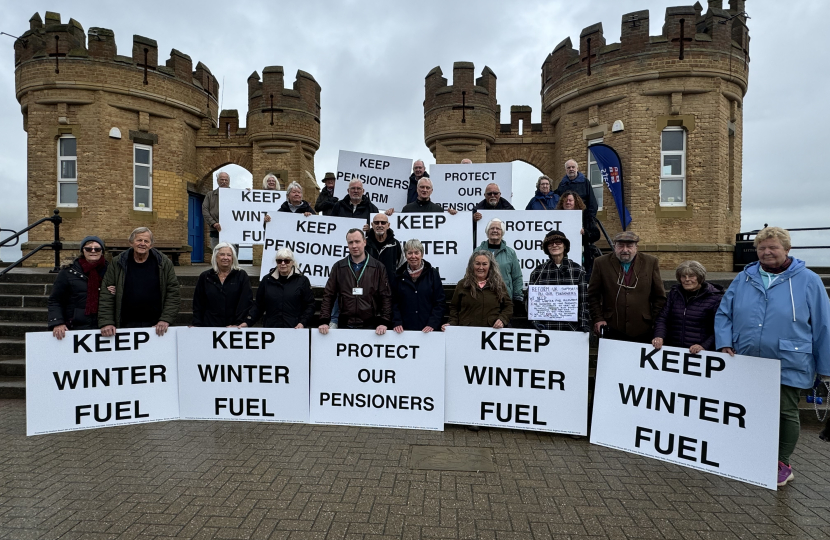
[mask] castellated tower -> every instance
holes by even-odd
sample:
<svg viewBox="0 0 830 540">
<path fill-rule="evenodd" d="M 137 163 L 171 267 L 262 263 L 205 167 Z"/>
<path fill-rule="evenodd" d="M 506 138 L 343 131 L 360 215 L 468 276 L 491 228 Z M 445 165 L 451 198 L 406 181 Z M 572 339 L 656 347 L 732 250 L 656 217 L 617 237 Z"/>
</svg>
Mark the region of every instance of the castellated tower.
<svg viewBox="0 0 830 540">
<path fill-rule="evenodd" d="M 666 269 L 688 259 L 700 260 L 709 270 L 731 270 L 735 236 L 740 228 L 742 151 L 742 104 L 748 85 L 749 41 L 744 0 L 730 0 L 726 10 L 721 0 L 709 0 L 706 12 L 701 5 L 666 8 L 661 36 L 650 36 L 648 10 L 622 15 L 620 43 L 606 44 L 601 22 L 588 27 L 580 33 L 578 51 L 568 37 L 557 45 L 541 65 L 541 123 L 531 123 L 531 106 L 511 106 L 509 123 L 499 124 L 500 107 L 495 96 L 495 74 L 487 67 L 473 86 L 471 63 L 455 63 L 452 87 L 436 67 L 425 78 L 425 142 L 439 163 L 457 163 L 466 156 L 476 162 L 527 161 L 559 183 L 566 159 L 575 159 L 603 202 L 597 216 L 612 237 L 621 227 L 617 209 L 590 154 L 589 145 L 601 142 L 614 148 L 621 158 L 625 184 L 625 203 L 633 217 L 629 229 L 641 235 L 640 250 L 658 256 Z M 461 91 L 467 90 L 466 104 L 475 108 L 462 111 Z M 535 182 L 535 178 L 514 178 L 514 182 Z M 523 208 L 527 201 L 512 201 L 517 208 Z"/>
<path fill-rule="evenodd" d="M 202 198 L 212 187 L 212 172 L 232 162 L 253 173 L 254 187 L 261 187 L 261 179 L 271 171 L 279 176 L 283 187 L 294 179 L 304 185 L 307 197 L 315 197 L 314 156 L 320 141 L 319 109 L 320 87 L 312 76 L 300 70 L 293 88 L 284 88 L 282 67 L 264 68 L 261 83 L 255 72 L 249 79 L 249 108 L 246 128 L 240 129 L 237 110 L 218 111 L 219 83 L 207 66 L 174 49 L 164 64 L 159 63 L 158 46 L 154 39 L 135 35 L 129 57 L 118 54 L 112 30 L 91 27 L 87 33 L 74 18 L 63 24 L 59 14 L 47 12 L 44 20 L 36 13 L 30 20 L 30 29 L 14 42 L 16 95 L 23 115 L 23 129 L 28 133 L 28 218 L 30 223 L 59 209 L 62 217 L 61 235 L 67 257 L 74 254 L 80 239 L 95 233 L 114 246 L 124 245 L 130 232 L 139 225 L 152 228 L 157 244 L 172 253 L 181 252 L 180 263 L 189 264 L 191 247 L 199 260 L 209 260 L 206 231 L 200 217 Z M 39 228 L 29 233 L 29 246 L 51 241 L 51 229 Z M 34 256 L 37 263 L 46 263 L 52 255 Z"/>
</svg>

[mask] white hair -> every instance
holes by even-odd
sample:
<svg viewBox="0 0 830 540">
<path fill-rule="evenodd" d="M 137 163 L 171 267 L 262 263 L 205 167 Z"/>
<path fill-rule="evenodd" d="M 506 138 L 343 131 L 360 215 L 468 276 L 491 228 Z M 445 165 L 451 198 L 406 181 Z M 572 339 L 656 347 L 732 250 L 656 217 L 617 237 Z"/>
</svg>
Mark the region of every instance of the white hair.
<svg viewBox="0 0 830 540">
<path fill-rule="evenodd" d="M 128 241 L 131 245 L 138 234 L 149 233 L 150 237 L 151 246 L 154 245 L 154 237 L 152 232 L 149 228 L 141 226 L 137 228 L 132 231 L 129 237 Z"/>
<path fill-rule="evenodd" d="M 220 242 L 213 248 L 213 252 L 211 258 L 211 264 L 213 269 L 218 273 L 218 268 L 217 259 L 219 250 L 225 248 L 230 248 L 232 255 L 232 270 L 238 270 L 239 266 L 236 251 L 233 245 L 227 242 Z"/>
<path fill-rule="evenodd" d="M 268 189 L 268 181 L 271 177 L 275 180 L 276 186 L 276 190 L 280 190 L 280 185 L 279 178 L 275 175 L 271 173 L 269 173 L 263 178 L 262 185 L 262 189 Z"/>
<path fill-rule="evenodd" d="M 296 259 L 292 250 L 286 247 L 277 250 L 274 259 L 276 265 L 276 259 L 290 259 L 293 261 L 292 268 L 293 272 L 300 274 L 299 268 Z"/>
<path fill-rule="evenodd" d="M 495 223 L 499 225 L 502 231 L 503 235 L 506 233 L 506 227 L 503 221 L 497 218 L 492 218 L 488 223 L 485 230 L 485 235 L 490 230 L 492 225 Z"/>
<path fill-rule="evenodd" d="M 425 176 L 418 180 L 417 184 L 418 188 L 420 186 L 422 182 L 428 182 L 430 186 L 430 187 L 434 187 L 432 182 L 431 179 Z"/>
<path fill-rule="evenodd" d="M 286 188 L 286 195 L 291 194 L 289 193 L 293 190 L 299 190 L 301 194 L 303 193 L 303 189 L 301 185 L 297 182 L 296 181 L 292 181 Z"/>
</svg>

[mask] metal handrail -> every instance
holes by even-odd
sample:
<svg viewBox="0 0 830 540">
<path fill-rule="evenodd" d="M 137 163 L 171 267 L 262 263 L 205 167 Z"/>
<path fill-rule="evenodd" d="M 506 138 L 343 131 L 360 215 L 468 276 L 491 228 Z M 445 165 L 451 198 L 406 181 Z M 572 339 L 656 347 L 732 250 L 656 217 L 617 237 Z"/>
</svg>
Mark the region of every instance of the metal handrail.
<svg viewBox="0 0 830 540">
<path fill-rule="evenodd" d="M 592 217 L 599 227 L 609 246 L 609 248 L 613 250 L 613 243 L 609 235 L 605 229 L 601 222 L 598 218 L 592 216 Z"/>
<path fill-rule="evenodd" d="M 5 232 L 15 233 L 16 231 L 9 229 L 4 229 L 0 228 L 0 233 Z M 5 247 L 12 247 L 18 244 L 19 240 L 19 238 L 15 238 L 15 243 L 8 246 Z"/>
<path fill-rule="evenodd" d="M 53 216 L 40 219 L 19 232 L 0 241 L 0 247 L 4 246 L 14 239 L 15 243 L 10 245 L 16 245 L 21 235 L 43 223 L 48 221 L 53 223 L 54 229 L 54 241 L 50 243 L 45 243 L 40 245 L 7 267 L 0 272 L 1 277 L 36 253 L 45 248 L 53 249 L 55 254 L 54 267 L 49 273 L 57 273 L 60 269 L 60 252 L 62 249 L 62 244 L 60 241 L 59 228 L 63 218 L 59 214 L 59 210 L 55 208 Z"/>
</svg>

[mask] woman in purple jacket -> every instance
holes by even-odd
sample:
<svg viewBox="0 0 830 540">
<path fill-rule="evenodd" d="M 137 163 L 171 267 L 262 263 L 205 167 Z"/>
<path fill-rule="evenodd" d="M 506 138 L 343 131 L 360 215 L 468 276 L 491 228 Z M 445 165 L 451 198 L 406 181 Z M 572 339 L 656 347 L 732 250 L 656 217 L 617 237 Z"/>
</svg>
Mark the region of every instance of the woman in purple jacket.
<svg viewBox="0 0 830 540">
<path fill-rule="evenodd" d="M 655 321 L 654 338 L 651 343 L 657 350 L 664 345 L 687 348 L 695 355 L 703 350 L 715 350 L 714 319 L 725 290 L 720 286 L 706 282 L 706 269 L 698 261 L 685 261 L 676 268 L 676 277 L 679 283 L 672 288 L 668 294 L 666 303 Z"/>
</svg>

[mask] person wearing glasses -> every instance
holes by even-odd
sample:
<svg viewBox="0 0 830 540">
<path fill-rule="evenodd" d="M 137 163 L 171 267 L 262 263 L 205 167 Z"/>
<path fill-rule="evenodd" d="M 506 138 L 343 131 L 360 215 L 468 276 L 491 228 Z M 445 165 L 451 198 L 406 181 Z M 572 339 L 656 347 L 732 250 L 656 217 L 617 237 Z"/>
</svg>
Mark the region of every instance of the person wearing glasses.
<svg viewBox="0 0 830 540">
<path fill-rule="evenodd" d="M 320 312 L 320 333 L 325 335 L 329 332 L 332 309 L 336 299 L 340 305 L 339 329 L 354 329 L 373 328 L 378 335 L 383 335 L 392 322 L 391 290 L 384 265 L 366 253 L 366 242 L 363 232 L 359 229 L 350 229 L 345 236 L 350 254 L 332 266 L 324 292 Z"/>
<path fill-rule="evenodd" d="M 373 217 L 372 226 L 366 236 L 366 253 L 383 264 L 386 270 L 388 279 L 395 276 L 398 268 L 404 263 L 403 249 L 400 242 L 395 239 L 394 231 L 390 228 L 389 219 L 387 215 L 383 213 L 378 213 Z"/>
<path fill-rule="evenodd" d="M 275 255 L 276 267 L 271 269 L 266 277 L 262 279 L 258 288 L 255 301 L 240 328 L 253 327 L 262 317 L 262 326 L 266 328 L 291 328 L 300 329 L 308 327 L 314 312 L 314 299 L 309 279 L 300 273 L 292 249 L 280 248 Z"/>
<path fill-rule="evenodd" d="M 102 289 L 115 286 L 115 294 L 104 294 L 99 297 L 99 323 L 102 335 L 106 337 L 113 336 L 118 328 L 140 328 L 153 327 L 159 336 L 163 336 L 171 324 L 175 323 L 180 308 L 180 289 L 172 261 L 153 247 L 154 241 L 152 232 L 146 227 L 139 227 L 133 230 L 129 238 L 130 248 L 115 258 L 108 267 L 102 282 Z"/>
<path fill-rule="evenodd" d="M 334 205 L 327 215 L 334 217 L 347 217 L 363 219 L 367 222 L 362 231 L 368 231 L 370 228 L 371 217 L 379 212 L 378 208 L 370 201 L 364 190 L 363 182 L 358 179 L 354 179 L 349 182 L 348 194 Z M 392 208 L 386 211 L 387 216 L 392 214 Z"/>
<path fill-rule="evenodd" d="M 253 302 L 252 288 L 248 274 L 240 268 L 235 250 L 230 243 L 221 242 L 214 248 L 211 260 L 211 268 L 200 274 L 195 289 L 192 308 L 193 314 L 191 326 L 200 327 L 235 327 L 245 322 Z"/>
<path fill-rule="evenodd" d="M 446 306 L 445 295 L 438 268 L 433 268 L 429 262 L 424 260 L 424 247 L 419 239 L 409 239 L 404 244 L 406 263 L 397 270 L 392 283 L 393 299 L 393 322 L 395 332 L 400 333 L 404 331 L 419 331 L 427 333 L 440 329 Z"/>
<path fill-rule="evenodd" d="M 523 278 L 521 266 L 515 250 L 507 245 L 503 240 L 506 229 L 504 222 L 499 219 L 495 218 L 489 221 L 485 230 L 487 237 L 476 249 L 478 251 L 487 250 L 492 253 L 497 263 L 509 296 L 514 302 L 523 303 Z"/>
<path fill-rule="evenodd" d="M 486 185 L 485 192 L 485 199 L 478 203 L 474 209 L 474 221 L 478 221 L 482 219 L 482 214 L 477 210 L 514 210 L 514 207 L 507 200 L 502 198 L 500 189 L 498 185 L 494 183 Z"/>
<path fill-rule="evenodd" d="M 104 257 L 105 243 L 98 236 L 87 236 L 81 242 L 80 256 L 61 269 L 54 283 L 47 305 L 48 326 L 56 339 L 63 339 L 67 330 L 85 330 L 98 328 L 99 292 L 108 264 Z"/>
<path fill-rule="evenodd" d="M 554 210 L 560 197 L 551 191 L 551 179 L 545 175 L 541 175 L 537 182 L 535 195 L 530 200 L 525 209 L 526 210 Z"/>
<path fill-rule="evenodd" d="M 643 343 L 650 343 L 653 336 L 653 324 L 666 302 L 666 296 L 661 277 L 657 257 L 638 253 L 637 246 L 640 236 L 630 231 L 625 231 L 617 234 L 614 238 L 614 252 L 597 258 L 594 262 L 593 272 L 588 285 L 588 299 L 595 333 L 606 338 Z"/>
</svg>

